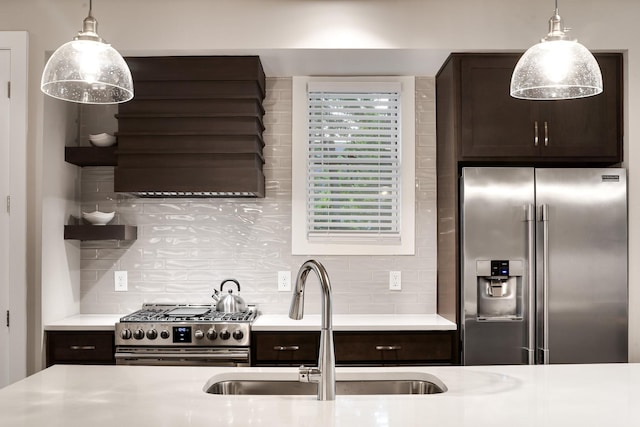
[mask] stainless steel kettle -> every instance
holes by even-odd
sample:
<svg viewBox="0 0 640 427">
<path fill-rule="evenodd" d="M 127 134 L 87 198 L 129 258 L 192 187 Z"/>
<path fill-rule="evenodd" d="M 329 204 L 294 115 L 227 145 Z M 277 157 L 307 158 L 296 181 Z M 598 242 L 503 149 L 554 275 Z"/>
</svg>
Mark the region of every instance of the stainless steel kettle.
<svg viewBox="0 0 640 427">
<path fill-rule="evenodd" d="M 229 289 L 227 294 L 221 295 L 224 285 L 229 282 L 235 283 L 238 293 L 240 292 L 240 285 L 238 281 L 234 279 L 227 279 L 222 281 L 220 287 L 220 291 L 214 290 L 212 297 L 216 302 L 216 310 L 221 312 L 228 313 L 242 312 L 246 310 L 246 302 L 238 295 L 234 295 L 232 289 Z"/>
</svg>

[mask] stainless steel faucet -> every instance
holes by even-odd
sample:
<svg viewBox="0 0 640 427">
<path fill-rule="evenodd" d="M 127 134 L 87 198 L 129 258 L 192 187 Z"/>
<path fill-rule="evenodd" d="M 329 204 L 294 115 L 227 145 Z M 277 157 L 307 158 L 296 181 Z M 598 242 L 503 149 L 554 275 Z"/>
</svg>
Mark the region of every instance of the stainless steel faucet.
<svg viewBox="0 0 640 427">
<path fill-rule="evenodd" d="M 303 318 L 304 300 L 304 292 L 307 276 L 312 269 L 316 274 L 322 289 L 322 314 L 320 343 L 317 368 L 309 368 L 301 366 L 299 370 L 299 382 L 310 382 L 318 384 L 317 400 L 335 400 L 335 356 L 332 325 L 331 292 L 331 287 L 327 271 L 320 262 L 313 260 L 307 260 L 300 268 L 298 272 L 289 313 L 291 319 L 299 320 Z"/>
</svg>

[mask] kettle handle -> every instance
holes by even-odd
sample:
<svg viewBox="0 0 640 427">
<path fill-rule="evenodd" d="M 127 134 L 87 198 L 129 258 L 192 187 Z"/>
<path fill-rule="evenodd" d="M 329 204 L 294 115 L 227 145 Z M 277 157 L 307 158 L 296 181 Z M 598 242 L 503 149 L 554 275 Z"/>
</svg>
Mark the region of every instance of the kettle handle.
<svg viewBox="0 0 640 427">
<path fill-rule="evenodd" d="M 240 285 L 238 281 L 234 279 L 225 279 L 227 280 L 223 280 L 220 286 L 220 292 L 222 292 L 224 284 L 225 284 L 228 282 L 233 282 L 236 284 L 238 293 L 240 292 Z"/>
</svg>

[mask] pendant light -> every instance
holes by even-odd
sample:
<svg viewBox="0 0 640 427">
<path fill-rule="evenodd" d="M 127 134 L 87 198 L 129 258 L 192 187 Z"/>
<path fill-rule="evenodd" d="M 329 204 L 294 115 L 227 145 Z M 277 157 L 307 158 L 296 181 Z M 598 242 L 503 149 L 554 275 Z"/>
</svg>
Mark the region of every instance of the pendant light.
<svg viewBox="0 0 640 427">
<path fill-rule="evenodd" d="M 126 102 L 133 98 L 133 83 L 131 73 L 123 57 L 97 34 L 97 21 L 92 15 L 92 0 L 89 1 L 89 15 L 84 19 L 82 31 L 70 41 L 58 48 L 49 59 L 42 74 L 41 89 L 44 93 L 52 97 L 68 101 L 86 104 L 112 104 Z"/>
<path fill-rule="evenodd" d="M 512 75 L 510 90 L 510 95 L 516 98 L 532 100 L 554 100 L 580 98 L 596 95 L 603 91 L 602 76 L 598 63 L 588 49 L 574 39 L 569 38 L 566 34 L 567 29 L 563 27 L 562 19 L 558 14 L 558 4 L 556 0 L 554 14 L 549 21 L 549 33 L 537 44 L 528 49 L 519 60 Z"/>
</svg>

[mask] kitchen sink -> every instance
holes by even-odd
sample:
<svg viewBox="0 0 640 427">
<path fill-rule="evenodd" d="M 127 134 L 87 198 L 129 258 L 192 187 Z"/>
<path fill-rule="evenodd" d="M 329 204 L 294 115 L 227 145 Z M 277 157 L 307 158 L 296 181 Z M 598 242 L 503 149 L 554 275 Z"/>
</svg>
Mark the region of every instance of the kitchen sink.
<svg viewBox="0 0 640 427">
<path fill-rule="evenodd" d="M 437 377 L 423 373 L 397 372 L 384 372 L 378 373 L 369 372 L 360 374 L 336 374 L 336 395 L 377 395 L 436 394 L 445 392 L 447 388 Z M 220 378 L 214 377 L 208 381 L 204 388 L 205 393 L 221 395 L 317 395 L 317 384 L 298 381 L 294 378 L 276 378 L 272 375 L 253 374 L 236 378 Z"/>
</svg>

